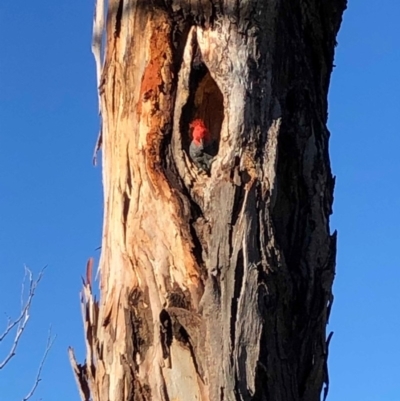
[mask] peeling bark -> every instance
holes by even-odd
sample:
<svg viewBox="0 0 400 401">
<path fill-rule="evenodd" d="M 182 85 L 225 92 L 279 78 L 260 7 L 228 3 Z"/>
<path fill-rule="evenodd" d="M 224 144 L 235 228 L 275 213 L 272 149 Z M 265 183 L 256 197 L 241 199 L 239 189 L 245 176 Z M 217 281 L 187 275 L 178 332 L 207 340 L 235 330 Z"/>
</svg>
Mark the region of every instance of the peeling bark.
<svg viewBox="0 0 400 401">
<path fill-rule="evenodd" d="M 234 400 L 319 401 L 324 383 L 328 386 L 326 327 L 333 298 L 331 289 L 335 270 L 336 238 L 329 229 L 334 184 L 328 160 L 327 93 L 333 61 L 335 40 L 346 0 L 324 1 L 182 1 L 109 0 L 107 14 L 105 59 L 99 86 L 102 127 L 102 159 L 104 194 L 104 221 L 101 259 L 99 264 L 101 298 L 97 302 L 92 295 L 91 278 L 85 280 L 82 301 L 87 351 L 86 364 L 80 366 L 70 354 L 83 400 L 108 401 L 159 400 L 211 401 Z M 204 119 L 218 150 L 209 176 L 196 169 L 188 155 L 190 141 L 189 122 L 196 118 Z"/>
</svg>

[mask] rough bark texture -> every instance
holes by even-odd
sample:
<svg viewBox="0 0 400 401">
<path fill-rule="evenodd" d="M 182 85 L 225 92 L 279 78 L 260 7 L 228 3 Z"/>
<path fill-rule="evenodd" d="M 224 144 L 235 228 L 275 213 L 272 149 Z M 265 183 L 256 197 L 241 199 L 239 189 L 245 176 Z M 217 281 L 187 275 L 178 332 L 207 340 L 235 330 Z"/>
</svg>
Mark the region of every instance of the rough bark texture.
<svg viewBox="0 0 400 401">
<path fill-rule="evenodd" d="M 106 27 L 106 48 L 99 91 L 101 100 L 104 204 L 104 220 L 100 275 L 101 297 L 99 303 L 92 296 L 90 263 L 82 300 L 88 354 L 84 365 L 77 364 L 71 350 L 71 358 L 83 400 L 104 401 L 175 400 L 196 401 L 254 400 L 277 401 L 317 401 L 328 385 L 326 327 L 333 298 L 331 289 L 334 276 L 336 241 L 329 228 L 334 183 L 328 157 L 327 96 L 337 34 L 346 0 L 249 0 L 245 1 L 213 0 L 109 0 Z M 219 148 L 209 176 L 197 170 L 188 157 L 189 123 L 195 118 L 203 118 Z"/>
</svg>

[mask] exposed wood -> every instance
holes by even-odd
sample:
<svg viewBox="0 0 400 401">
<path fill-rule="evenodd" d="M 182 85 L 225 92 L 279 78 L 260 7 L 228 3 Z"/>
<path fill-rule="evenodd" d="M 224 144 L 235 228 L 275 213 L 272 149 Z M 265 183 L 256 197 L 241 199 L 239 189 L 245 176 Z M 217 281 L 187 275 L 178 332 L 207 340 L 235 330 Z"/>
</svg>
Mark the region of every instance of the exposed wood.
<svg viewBox="0 0 400 401">
<path fill-rule="evenodd" d="M 96 78 L 98 98 L 99 109 L 100 119 L 100 128 L 94 150 L 92 159 L 93 165 L 97 166 L 97 152 L 101 149 L 102 143 L 102 131 L 101 106 L 101 90 L 102 82 L 101 82 L 103 67 L 103 60 L 104 56 L 103 47 L 104 23 L 105 7 L 105 0 L 96 0 L 95 4 L 95 8 L 93 22 L 92 51 L 95 60 L 96 68 Z"/>
<path fill-rule="evenodd" d="M 105 0 L 96 0 L 93 21 L 92 51 L 95 60 L 96 68 L 96 76 L 97 88 L 100 89 L 102 71 L 103 59 L 103 53 L 102 49 L 103 43 L 104 28 Z M 101 101 L 99 93 L 99 108 Z"/>
<path fill-rule="evenodd" d="M 100 301 L 93 298 L 90 277 L 84 283 L 82 301 L 87 353 L 86 363 L 81 367 L 72 359 L 83 401 L 89 388 L 92 401 L 175 400 L 225 401 L 238 400 L 318 401 L 327 377 L 326 325 L 331 305 L 337 238 L 329 230 L 334 181 L 331 174 L 328 154 L 327 93 L 333 59 L 335 40 L 346 1 L 301 1 L 173 1 L 109 0 L 107 14 L 105 62 L 100 86 L 103 154 L 104 220 L 100 272 Z M 188 155 L 191 120 L 201 117 L 208 126 L 218 151 L 209 176 L 196 168 Z M 92 270 L 89 262 L 87 278 Z"/>
</svg>

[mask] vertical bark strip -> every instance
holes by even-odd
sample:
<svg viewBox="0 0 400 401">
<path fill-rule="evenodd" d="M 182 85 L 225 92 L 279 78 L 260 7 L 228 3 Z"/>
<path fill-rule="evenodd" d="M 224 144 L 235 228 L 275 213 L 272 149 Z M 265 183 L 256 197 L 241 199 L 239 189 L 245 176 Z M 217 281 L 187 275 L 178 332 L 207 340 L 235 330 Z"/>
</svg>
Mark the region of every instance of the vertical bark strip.
<svg viewBox="0 0 400 401">
<path fill-rule="evenodd" d="M 333 61 L 335 42 L 346 0 L 293 2 L 288 0 L 247 1 L 173 0 L 168 1 L 108 0 L 105 60 L 99 87 L 103 122 L 103 159 L 104 217 L 102 251 L 99 267 L 101 299 L 97 302 L 92 294 L 91 277 L 85 281 L 82 301 L 87 351 L 86 363 L 80 366 L 69 353 L 83 400 L 104 401 L 162 400 L 209 401 L 242 400 L 319 401 L 324 383 L 328 385 L 326 327 L 333 298 L 331 291 L 335 268 L 336 238 L 329 229 L 334 184 L 328 156 L 327 94 Z M 219 150 L 208 176 L 197 169 L 188 156 L 190 137 L 189 123 L 196 118 L 204 119 Z"/>
</svg>

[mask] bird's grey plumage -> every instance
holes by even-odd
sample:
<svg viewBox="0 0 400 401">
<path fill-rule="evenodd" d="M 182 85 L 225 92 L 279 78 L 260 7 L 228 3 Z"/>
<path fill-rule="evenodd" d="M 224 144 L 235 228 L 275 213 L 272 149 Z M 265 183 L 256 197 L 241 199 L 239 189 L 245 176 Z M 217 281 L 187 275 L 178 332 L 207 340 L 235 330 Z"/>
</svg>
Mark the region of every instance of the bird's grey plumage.
<svg viewBox="0 0 400 401">
<path fill-rule="evenodd" d="M 213 143 L 209 144 L 207 147 L 202 144 L 196 144 L 195 141 L 192 141 L 189 148 L 189 153 L 191 158 L 196 166 L 200 169 L 204 171 L 209 172 L 211 168 L 211 166 L 213 159 L 212 153 Z"/>
</svg>

